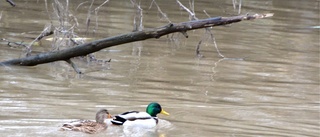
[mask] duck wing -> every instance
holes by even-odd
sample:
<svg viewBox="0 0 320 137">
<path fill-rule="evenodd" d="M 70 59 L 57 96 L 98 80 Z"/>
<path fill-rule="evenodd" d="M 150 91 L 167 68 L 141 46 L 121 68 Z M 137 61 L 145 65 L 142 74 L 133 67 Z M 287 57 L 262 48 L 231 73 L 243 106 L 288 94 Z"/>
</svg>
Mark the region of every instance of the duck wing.
<svg viewBox="0 0 320 137">
<path fill-rule="evenodd" d="M 99 132 L 105 129 L 106 129 L 107 126 L 104 124 L 100 124 L 96 122 L 89 120 L 79 120 L 77 121 L 73 121 L 69 123 L 64 123 L 62 127 L 61 126 L 61 130 L 67 130 L 78 131 L 87 133 L 92 134 Z"/>
<path fill-rule="evenodd" d="M 134 111 L 128 111 L 130 112 L 126 112 L 118 115 L 114 117 L 114 118 L 111 122 L 116 125 L 123 125 L 126 121 L 130 121 L 141 120 L 153 119 L 153 117 L 151 117 L 148 113 L 144 112 Z"/>
</svg>

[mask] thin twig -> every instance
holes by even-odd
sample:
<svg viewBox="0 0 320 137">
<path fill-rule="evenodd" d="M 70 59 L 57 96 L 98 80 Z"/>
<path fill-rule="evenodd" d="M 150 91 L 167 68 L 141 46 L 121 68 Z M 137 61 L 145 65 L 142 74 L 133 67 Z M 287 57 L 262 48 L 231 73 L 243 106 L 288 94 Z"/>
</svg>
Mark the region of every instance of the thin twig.
<svg viewBox="0 0 320 137">
<path fill-rule="evenodd" d="M 53 33 L 52 29 L 51 31 L 52 25 L 53 24 L 48 24 L 50 25 L 46 25 L 46 27 L 44 29 L 36 39 L 29 44 L 31 45 L 34 43 L 32 42 L 40 41 L 43 37 L 52 35 Z"/>
<path fill-rule="evenodd" d="M 242 0 L 240 0 L 238 8 L 238 15 L 240 15 L 241 11 Z"/>
<path fill-rule="evenodd" d="M 23 44 L 23 40 L 22 42 L 13 42 L 8 40 L 4 38 L 1 38 L 2 41 L 9 42 L 6 44 L 10 47 L 13 47 L 14 48 L 22 46 L 23 47 L 27 48 L 27 45 Z M 16 46 L 11 45 L 11 43 L 15 45 L 18 45 Z"/>
<path fill-rule="evenodd" d="M 237 1 L 238 0 L 232 0 L 233 4 L 234 12 L 236 10 L 236 6 L 238 3 L 238 14 L 239 16 L 241 12 L 242 0 L 239 0 L 239 4 Z"/>
<path fill-rule="evenodd" d="M 225 58 L 225 56 L 221 54 L 221 53 L 217 45 L 216 40 L 212 31 L 209 31 L 207 30 L 210 34 L 211 39 L 214 45 L 216 50 L 218 53 L 220 57 Z"/>
<path fill-rule="evenodd" d="M 192 1 L 189 0 L 189 4 L 190 7 L 192 12 L 195 13 L 194 6 L 194 0 L 190 0 Z"/>
<path fill-rule="evenodd" d="M 76 11 L 77 11 L 79 7 L 88 2 L 89 1 L 85 1 L 85 2 L 80 3 L 75 10 Z"/>
<path fill-rule="evenodd" d="M 134 18 L 133 23 L 134 26 L 133 31 L 142 31 L 144 27 L 143 26 L 143 8 L 142 10 L 141 5 L 140 1 L 138 4 L 136 1 L 137 0 L 130 0 L 131 2 L 134 6 L 135 8 L 136 6 L 136 13 Z"/>
<path fill-rule="evenodd" d="M 207 16 L 208 17 L 210 18 L 211 16 L 205 11 L 207 10 L 203 10 L 203 11 Z"/>
<path fill-rule="evenodd" d="M 14 0 L 5 0 L 13 7 L 17 6 L 16 5 L 13 1 Z"/>
<path fill-rule="evenodd" d="M 108 0 L 106 0 L 96 8 L 95 7 L 95 11 L 99 10 L 100 8 L 108 2 L 110 1 Z"/>
<path fill-rule="evenodd" d="M 88 34 L 90 24 L 91 20 L 90 18 L 91 16 L 91 12 L 93 11 L 91 11 L 94 1 L 95 0 L 92 0 L 91 5 L 89 7 L 86 21 L 86 32 L 84 33 Z"/>
<path fill-rule="evenodd" d="M 78 68 L 75 63 L 70 60 L 72 59 L 67 59 L 69 60 L 65 60 L 66 62 L 72 66 L 72 67 L 76 72 L 77 73 L 79 74 L 83 74 Z"/>
<path fill-rule="evenodd" d="M 105 0 L 103 3 L 94 9 L 95 16 L 96 18 L 96 22 L 94 23 L 96 23 L 95 27 L 93 31 L 96 32 L 97 29 L 98 31 L 98 25 L 99 27 L 98 22 L 98 13 L 100 8 L 108 2 L 109 2 L 109 0 Z"/>
<path fill-rule="evenodd" d="M 1 20 L 3 11 L 1 11 L 0 14 L 0 22 Z"/>
<path fill-rule="evenodd" d="M 177 1 L 177 2 L 181 8 L 188 12 L 191 18 L 191 20 L 198 20 L 198 19 L 195 15 L 195 13 L 191 11 L 186 7 L 178 0 Z"/>
<path fill-rule="evenodd" d="M 234 11 L 236 8 L 236 0 L 232 0 L 233 6 Z"/>
<path fill-rule="evenodd" d="M 158 5 L 155 0 L 153 0 L 150 5 L 149 8 L 150 9 L 154 3 L 156 7 L 157 7 L 158 11 L 162 16 L 162 18 L 164 18 L 168 23 L 172 23 L 171 20 L 166 16 L 168 15 L 164 13 Z"/>
<path fill-rule="evenodd" d="M 202 58 L 203 56 L 200 52 L 200 46 L 202 42 L 202 41 L 201 39 L 196 47 L 196 53 L 197 57 Z"/>
<path fill-rule="evenodd" d="M 48 4 L 47 0 L 45 0 L 45 5 L 46 11 L 50 21 L 52 21 L 51 17 L 49 13 Z"/>
<path fill-rule="evenodd" d="M 215 38 L 213 34 L 209 28 L 205 28 L 207 32 L 209 32 L 214 45 L 220 57 L 225 58 L 225 56 L 221 54 L 220 50 L 218 48 Z M 187 8 L 178 0 L 177 1 L 180 6 L 181 7 L 186 11 L 187 11 L 192 18 L 192 20 L 198 20 L 198 18 L 196 17 L 194 12 L 192 12 Z M 200 46 L 202 42 L 200 40 L 196 48 L 196 55 L 199 57 L 199 55 L 201 55 L 200 57 L 202 57 L 202 55 L 200 53 Z M 193 7 L 192 4 L 191 5 L 190 3 L 191 7 Z M 208 13 L 207 15 L 209 16 Z"/>
</svg>

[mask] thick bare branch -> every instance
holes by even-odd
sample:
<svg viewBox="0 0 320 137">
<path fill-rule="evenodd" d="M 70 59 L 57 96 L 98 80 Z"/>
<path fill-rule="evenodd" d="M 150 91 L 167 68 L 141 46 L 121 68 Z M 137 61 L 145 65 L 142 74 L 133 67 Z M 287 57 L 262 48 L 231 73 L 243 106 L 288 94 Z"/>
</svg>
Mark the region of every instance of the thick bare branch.
<svg viewBox="0 0 320 137">
<path fill-rule="evenodd" d="M 243 20 L 251 20 L 259 18 L 263 18 L 273 16 L 273 14 L 257 14 L 253 15 L 244 15 L 229 17 L 218 17 L 191 21 L 173 24 L 169 24 L 161 27 L 149 30 L 139 31 L 129 33 L 111 37 L 94 41 L 76 46 L 71 48 L 58 51 L 49 52 L 23 58 L 10 60 L 2 62 L 0 62 L 0 65 L 12 65 L 31 66 L 51 62 L 64 60 L 68 60 L 74 57 L 80 56 L 84 56 L 102 49 L 122 44 L 153 38 L 158 38 L 165 35 L 176 32 L 182 32 L 190 30 L 223 25 L 239 22 Z"/>
</svg>

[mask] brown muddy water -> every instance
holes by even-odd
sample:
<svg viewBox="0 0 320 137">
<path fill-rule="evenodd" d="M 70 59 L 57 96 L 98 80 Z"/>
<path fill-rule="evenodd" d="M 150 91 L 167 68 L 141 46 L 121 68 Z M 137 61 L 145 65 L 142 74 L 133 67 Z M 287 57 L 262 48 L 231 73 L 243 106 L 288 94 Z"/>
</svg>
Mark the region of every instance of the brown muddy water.
<svg viewBox="0 0 320 137">
<path fill-rule="evenodd" d="M 101 108 L 107 108 L 113 115 L 130 110 L 144 111 L 147 104 L 154 101 L 159 102 L 165 110 L 169 112 L 170 116 L 158 115 L 161 119 L 158 126 L 154 129 L 135 132 L 127 131 L 120 127 L 110 127 L 105 131 L 94 136 L 144 136 L 148 137 L 193 136 L 201 136 L 205 137 L 218 136 L 236 137 L 247 136 L 260 136 L 317 137 L 320 133 L 319 56 L 319 30 L 314 26 L 319 26 L 319 1 L 313 0 L 300 1 L 296 0 L 243 0 L 241 13 L 275 13 L 274 17 L 252 21 L 246 21 L 226 26 L 212 28 L 219 50 L 226 58 L 221 58 L 204 29 L 196 30 L 188 32 L 189 39 L 178 33 L 157 39 L 152 39 L 113 47 L 99 51 L 95 56 L 100 59 L 111 60 L 111 64 L 103 64 L 89 63 L 75 58 L 76 63 L 84 74 L 78 76 L 69 65 L 64 62 L 58 62 L 30 67 L 0 67 L 0 136 L 93 136 L 76 132 L 65 132 L 57 130 L 63 123 L 77 119 L 94 119 L 95 112 Z M 133 31 L 133 21 L 136 14 L 135 8 L 130 1 L 118 1 L 112 0 L 100 8 L 96 16 L 92 13 L 89 32 L 85 34 L 86 27 L 85 23 L 91 1 L 81 1 L 70 0 L 69 9 L 77 19 L 79 25 L 76 31 L 79 36 L 89 38 L 89 41 Z M 44 1 L 30 0 L 15 0 L 17 6 L 13 8 L 3 0 L 0 6 L 0 38 L 5 38 L 11 41 L 19 42 L 23 41 L 27 43 L 37 36 L 51 20 L 57 26 L 57 19 L 52 12 L 52 0 L 48 0 L 49 13 L 47 13 Z M 233 9 L 232 0 L 200 0 L 195 2 L 194 9 L 198 18 L 208 18 L 203 9 L 211 16 L 232 16 L 238 12 Z M 149 10 L 151 0 L 143 0 L 140 5 L 143 10 L 143 25 L 145 29 L 162 26 L 168 23 L 161 15 L 154 4 Z M 190 20 L 188 14 L 180 8 L 176 1 L 157 1 L 159 6 L 172 22 L 176 23 Z M 17 58 L 23 55 L 21 48 L 8 47 L 5 42 L 1 40 L 0 49 L 0 61 Z M 35 52 L 51 49 L 50 41 L 43 39 L 41 46 L 34 46 Z M 201 50 L 202 58 L 196 57 L 195 46 L 202 40 Z M 96 0 L 91 7 L 95 8 L 105 1 Z M 185 5 L 189 7 L 188 1 L 181 1 Z M 84 3 L 77 8 L 80 2 Z M 64 5 L 66 1 L 60 0 Z"/>
</svg>

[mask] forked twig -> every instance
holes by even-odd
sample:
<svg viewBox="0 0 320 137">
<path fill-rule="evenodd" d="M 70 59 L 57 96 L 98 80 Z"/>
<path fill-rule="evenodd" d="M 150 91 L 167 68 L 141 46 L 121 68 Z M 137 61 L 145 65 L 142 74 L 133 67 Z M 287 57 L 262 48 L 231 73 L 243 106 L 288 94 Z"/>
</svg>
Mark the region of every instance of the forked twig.
<svg viewBox="0 0 320 137">
<path fill-rule="evenodd" d="M 239 0 L 238 10 L 238 14 L 239 16 L 241 12 L 242 0 Z M 236 11 L 237 0 L 232 0 L 233 4 L 234 11 L 235 9 Z"/>
<path fill-rule="evenodd" d="M 94 9 L 94 11 L 96 19 L 95 24 L 96 24 L 94 30 L 92 31 L 96 32 L 97 29 L 98 31 L 98 25 L 99 27 L 98 22 L 98 13 L 100 8 L 108 2 L 109 2 L 109 0 L 105 0 L 104 2 Z"/>
<path fill-rule="evenodd" d="M 168 15 L 164 13 L 158 5 L 155 0 L 153 0 L 150 5 L 149 8 L 150 9 L 151 8 L 153 4 L 157 7 L 158 11 L 162 16 L 164 19 L 165 17 L 165 19 L 168 23 L 172 23 L 171 20 L 166 16 Z"/>
<path fill-rule="evenodd" d="M 225 56 L 221 54 L 220 50 L 218 48 L 214 35 L 209 28 L 205 28 L 206 32 L 209 32 L 210 34 L 211 40 L 212 40 L 216 50 L 218 53 L 220 57 L 225 58 Z M 186 7 L 178 0 L 177 1 L 177 2 L 179 5 L 181 7 L 186 11 L 188 12 L 192 19 L 193 20 L 198 20 L 198 19 L 195 15 L 195 13 L 190 10 Z M 196 55 L 199 57 L 203 57 L 203 55 L 201 55 L 200 51 L 200 47 L 202 43 L 202 40 L 201 40 L 196 47 Z M 194 8 L 193 3 L 190 3 L 190 5 L 193 9 L 194 12 Z M 205 10 L 204 12 L 208 15 L 206 16 L 210 17 L 208 13 L 207 14 Z"/>
<path fill-rule="evenodd" d="M 198 20 L 198 19 L 195 15 L 195 13 L 190 10 L 186 7 L 178 0 L 177 1 L 177 2 L 181 8 L 185 10 L 187 12 L 188 12 L 191 18 L 191 20 Z"/>
</svg>

